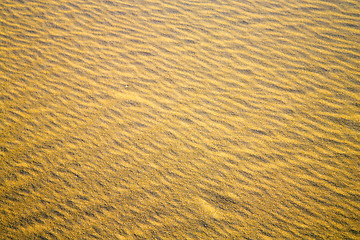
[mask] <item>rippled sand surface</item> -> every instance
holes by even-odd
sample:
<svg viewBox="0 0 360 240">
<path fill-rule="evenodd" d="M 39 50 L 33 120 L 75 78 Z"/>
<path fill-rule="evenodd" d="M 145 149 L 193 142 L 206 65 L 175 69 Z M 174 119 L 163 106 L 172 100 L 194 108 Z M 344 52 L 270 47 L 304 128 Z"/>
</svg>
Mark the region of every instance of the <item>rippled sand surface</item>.
<svg viewBox="0 0 360 240">
<path fill-rule="evenodd" d="M 66 0 L 1 0 L 0 6 L 0 239 L 360 239 L 360 3 L 356 0 L 309 1 L 241 0 L 122 0 Z"/>
</svg>

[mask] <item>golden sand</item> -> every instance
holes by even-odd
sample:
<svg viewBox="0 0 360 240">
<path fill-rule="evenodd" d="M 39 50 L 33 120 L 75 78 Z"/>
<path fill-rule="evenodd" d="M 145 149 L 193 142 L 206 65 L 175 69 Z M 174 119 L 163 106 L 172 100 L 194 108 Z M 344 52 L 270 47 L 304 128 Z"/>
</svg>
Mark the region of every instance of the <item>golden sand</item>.
<svg viewBox="0 0 360 240">
<path fill-rule="evenodd" d="M 360 239 L 360 3 L 356 0 L 333 1 L 217 0 L 117 0 L 41 0 L 29 1 L 1 0 L 0 8 L 0 239 Z"/>
</svg>

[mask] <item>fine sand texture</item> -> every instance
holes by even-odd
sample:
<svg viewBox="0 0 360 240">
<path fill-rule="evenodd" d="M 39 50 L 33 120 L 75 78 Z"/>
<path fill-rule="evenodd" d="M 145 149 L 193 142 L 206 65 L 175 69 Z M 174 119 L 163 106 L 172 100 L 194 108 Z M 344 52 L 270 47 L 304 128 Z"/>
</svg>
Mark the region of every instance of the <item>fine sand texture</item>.
<svg viewBox="0 0 360 240">
<path fill-rule="evenodd" d="M 360 2 L 355 0 L 57 0 L 0 0 L 0 240 L 106 239 L 175 239 L 244 239 L 251 240 L 274 239 L 355 239 L 360 238 Z"/>
</svg>

